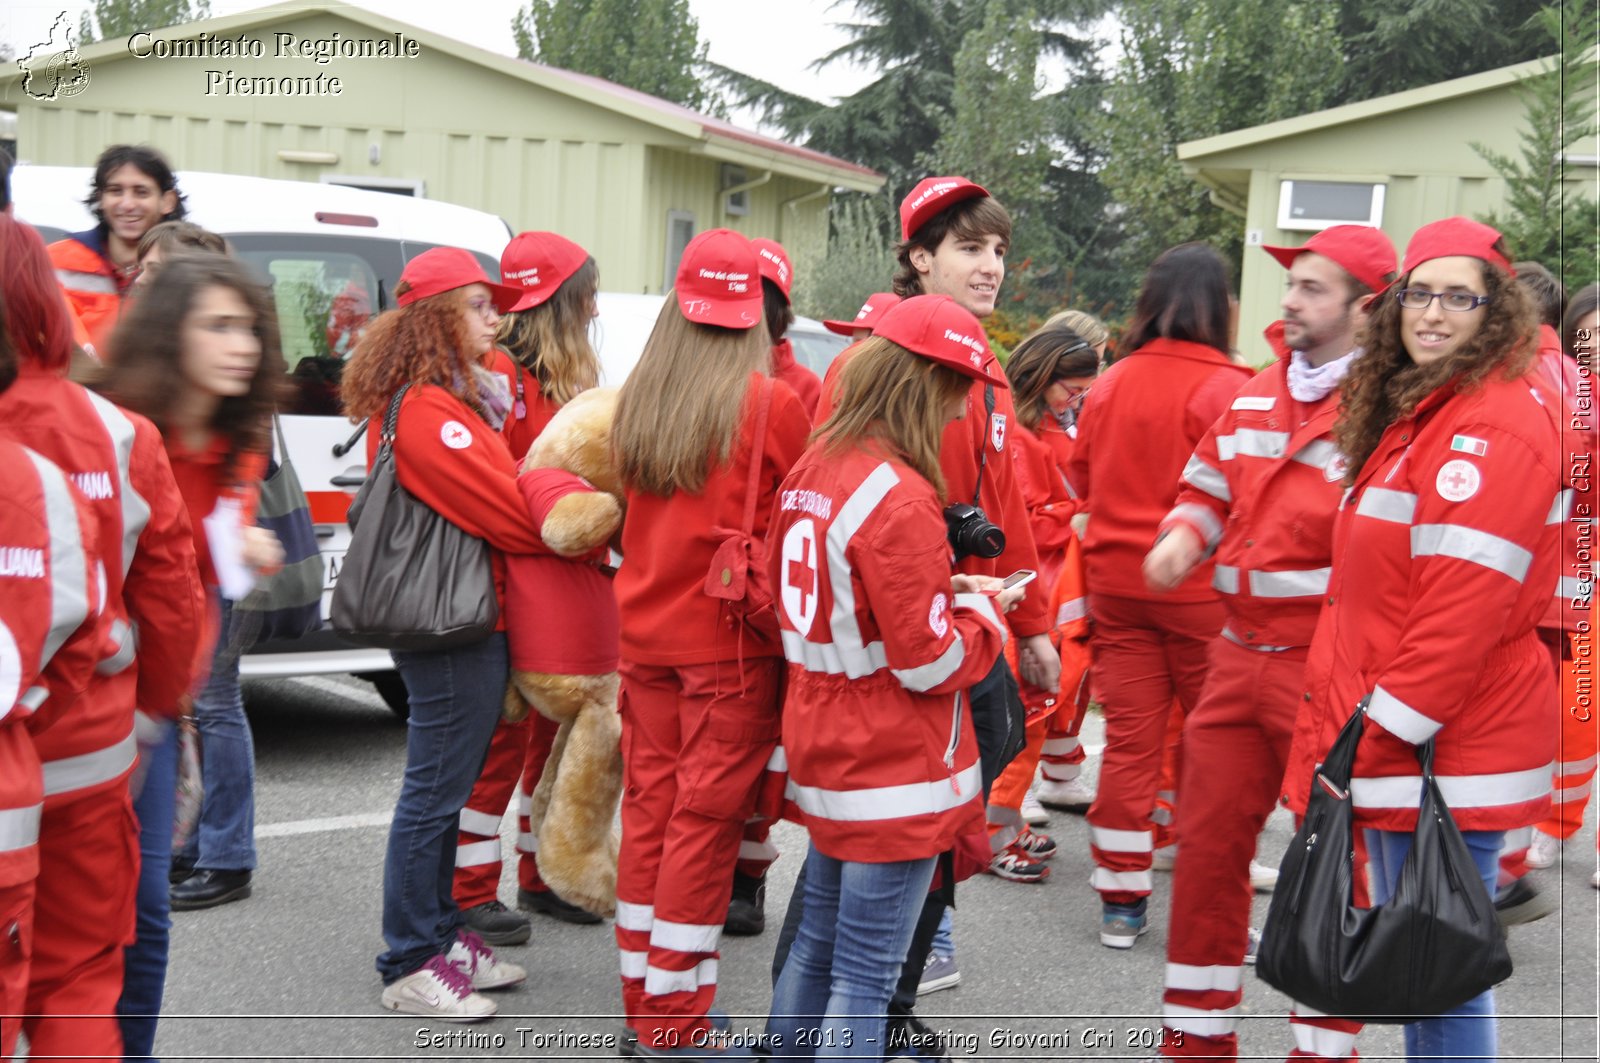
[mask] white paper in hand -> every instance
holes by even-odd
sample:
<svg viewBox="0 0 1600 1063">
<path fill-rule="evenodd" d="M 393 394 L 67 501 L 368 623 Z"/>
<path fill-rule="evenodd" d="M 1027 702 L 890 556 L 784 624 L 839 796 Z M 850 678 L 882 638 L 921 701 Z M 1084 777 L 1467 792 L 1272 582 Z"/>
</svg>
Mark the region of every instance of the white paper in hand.
<svg viewBox="0 0 1600 1063">
<path fill-rule="evenodd" d="M 213 512 L 204 518 L 207 540 L 222 596 L 234 602 L 246 597 L 255 585 L 255 576 L 242 562 L 242 514 L 238 499 L 220 498 Z"/>
</svg>

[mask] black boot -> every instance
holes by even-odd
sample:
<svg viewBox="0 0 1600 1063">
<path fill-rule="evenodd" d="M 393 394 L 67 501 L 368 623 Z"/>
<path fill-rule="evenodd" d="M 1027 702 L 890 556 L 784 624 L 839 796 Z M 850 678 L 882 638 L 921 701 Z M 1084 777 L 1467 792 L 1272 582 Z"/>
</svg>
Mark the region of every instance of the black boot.
<svg viewBox="0 0 1600 1063">
<path fill-rule="evenodd" d="M 746 875 L 736 871 L 733 882 L 733 891 L 724 925 L 724 932 L 734 936 L 752 936 L 762 934 L 765 926 L 764 909 L 765 879 Z"/>
</svg>

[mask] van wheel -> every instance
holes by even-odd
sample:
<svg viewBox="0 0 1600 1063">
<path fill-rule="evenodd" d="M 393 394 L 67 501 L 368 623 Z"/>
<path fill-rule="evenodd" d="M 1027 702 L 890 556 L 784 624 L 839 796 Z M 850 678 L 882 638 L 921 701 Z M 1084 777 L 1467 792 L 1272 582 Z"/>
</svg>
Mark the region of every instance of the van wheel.
<svg viewBox="0 0 1600 1063">
<path fill-rule="evenodd" d="M 408 720 L 410 712 L 407 689 L 403 679 L 397 671 L 365 673 L 365 677 L 373 684 L 377 692 L 392 712 L 401 720 Z"/>
</svg>

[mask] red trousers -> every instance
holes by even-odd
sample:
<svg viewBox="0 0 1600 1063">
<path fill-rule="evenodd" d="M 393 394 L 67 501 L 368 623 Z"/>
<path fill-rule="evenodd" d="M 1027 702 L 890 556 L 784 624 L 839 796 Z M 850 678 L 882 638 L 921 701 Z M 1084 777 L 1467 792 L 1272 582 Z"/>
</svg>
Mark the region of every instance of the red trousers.
<svg viewBox="0 0 1600 1063">
<path fill-rule="evenodd" d="M 1173 878 L 1163 1014 L 1164 1027 L 1178 1036 L 1165 1037 L 1163 1055 L 1236 1058 L 1238 1018 L 1253 893 L 1248 873 L 1259 835 L 1279 796 L 1303 685 L 1306 648 L 1273 653 L 1247 649 L 1219 636 L 1210 646 L 1209 667 L 1202 698 L 1185 720 L 1182 736 L 1183 768 L 1178 793 L 1184 813 Z"/>
<path fill-rule="evenodd" d="M 1091 634 L 1093 667 L 1105 714 L 1106 742 L 1095 801 L 1088 813 L 1091 848 L 1096 867 L 1090 882 L 1106 903 L 1131 904 L 1150 893 L 1155 809 L 1174 698 L 1186 712 L 1198 704 L 1205 678 L 1207 648 L 1222 628 L 1225 613 L 1220 602 L 1179 603 L 1122 598 L 1091 593 L 1089 607 L 1094 623 Z"/>
<path fill-rule="evenodd" d="M 1022 751 L 1004 768 L 991 787 L 986 811 L 992 852 L 998 853 L 1018 837 L 1026 825 L 1020 811 L 1023 800 L 1032 784 L 1046 738 L 1047 729 L 1054 716 L 1053 712 L 1029 721 L 1026 727 L 1026 743 Z"/>
<path fill-rule="evenodd" d="M 533 892 L 546 889 L 537 870 L 537 842 L 529 828 L 528 815 L 531 796 L 541 776 L 559 726 L 536 711 L 515 725 L 502 720 L 493 733 L 485 765 L 461 814 L 452 895 L 463 910 L 497 898 L 502 869 L 499 827 L 514 793 L 518 803 L 519 887 Z"/>
<path fill-rule="evenodd" d="M 20 1017 L 25 1011 L 33 935 L 32 925 L 35 882 L 31 880 L 0 889 L 0 1061 L 8 1061 L 13 1058 L 20 1030 Z"/>
<path fill-rule="evenodd" d="M 783 662 L 775 657 L 744 661 L 673 667 L 622 663 L 620 704 L 624 781 L 615 932 L 620 954 L 623 1003 L 627 1021 L 644 1045 L 688 1046 L 709 1027 L 705 1016 L 715 997 L 719 941 L 731 894 L 733 867 L 739 854 L 741 833 L 755 807 L 757 791 L 780 734 L 779 699 Z"/>
<path fill-rule="evenodd" d="M 1597 657 L 1594 644 L 1595 632 L 1571 636 L 1572 659 L 1560 662 L 1562 722 L 1552 798 L 1552 815 L 1537 828 L 1549 836 L 1566 840 L 1581 828 L 1586 806 L 1590 799 L 1597 762 L 1597 745 L 1600 739 L 1595 719 L 1600 707 L 1597 703 L 1595 676 Z"/>
<path fill-rule="evenodd" d="M 125 783 L 77 799 L 46 805 L 41 818 L 39 846 L 40 865 L 33 915 L 33 949 L 23 1030 L 29 1039 L 31 1058 L 121 1061 L 123 1044 L 115 1013 L 123 982 L 123 947 L 134 940 L 136 891 L 139 870 L 138 827 Z"/>
</svg>

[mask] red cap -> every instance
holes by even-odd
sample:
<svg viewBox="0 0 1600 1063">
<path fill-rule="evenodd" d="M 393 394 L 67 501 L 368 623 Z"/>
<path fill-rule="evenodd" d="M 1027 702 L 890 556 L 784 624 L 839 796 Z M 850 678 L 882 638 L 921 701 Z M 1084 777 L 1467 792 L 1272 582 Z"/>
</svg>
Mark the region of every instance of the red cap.
<svg viewBox="0 0 1600 1063">
<path fill-rule="evenodd" d="M 758 238 L 750 241 L 758 256 L 759 273 L 762 278 L 773 282 L 783 294 L 787 301 L 790 297 L 793 275 L 792 263 L 786 250 L 776 241 L 764 238 Z"/>
<path fill-rule="evenodd" d="M 1509 276 L 1516 276 L 1511 264 L 1493 245 L 1502 238 L 1498 231 L 1488 225 L 1459 216 L 1454 216 L 1423 226 L 1414 233 L 1407 247 L 1402 273 L 1409 273 L 1424 262 L 1445 256 L 1463 256 L 1477 258 L 1493 264 Z"/>
<path fill-rule="evenodd" d="M 903 300 L 885 312 L 874 328 L 874 336 L 888 340 L 914 353 L 974 378 L 1004 388 L 1010 385 L 997 366 L 993 372 L 986 367 L 994 361 L 983 328 L 978 319 L 946 295 L 920 295 Z"/>
<path fill-rule="evenodd" d="M 561 285 L 582 267 L 590 256 L 586 250 L 571 240 L 552 232 L 531 231 L 517 234 L 501 254 L 500 269 L 503 283 L 518 290 L 521 297 L 510 311 L 522 311 L 540 305 L 552 297 Z"/>
<path fill-rule="evenodd" d="M 933 216 L 955 204 L 968 199 L 990 196 L 987 190 L 961 176 L 926 177 L 903 200 L 900 207 L 903 240 L 909 240 Z"/>
<path fill-rule="evenodd" d="M 751 328 L 764 320 L 758 255 L 748 239 L 736 232 L 724 228 L 701 232 L 690 241 L 681 259 L 676 279 L 675 294 L 680 310 L 690 322 L 736 329 Z"/>
<path fill-rule="evenodd" d="M 854 320 L 848 321 L 834 319 L 822 321 L 827 330 L 850 337 L 858 329 L 872 329 L 886 311 L 900 302 L 902 297 L 889 292 L 880 292 L 870 295 L 859 311 Z"/>
<path fill-rule="evenodd" d="M 1335 262 L 1359 283 L 1374 292 L 1381 291 L 1389 282 L 1387 277 L 1395 271 L 1397 254 L 1391 240 L 1378 228 L 1360 225 L 1336 225 L 1318 232 L 1302 247 L 1263 246 L 1264 250 L 1287 269 L 1300 254 L 1308 252 L 1321 255 Z"/>
<path fill-rule="evenodd" d="M 477 283 L 485 284 L 491 290 L 496 309 L 505 314 L 522 295 L 521 290 L 492 282 L 476 258 L 466 250 L 450 247 L 437 247 L 424 252 L 409 261 L 403 269 L 400 281 L 409 285 L 408 289 L 396 298 L 397 305 L 404 307 L 425 298 Z"/>
</svg>

